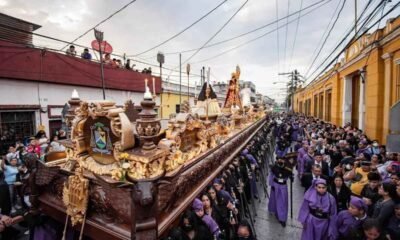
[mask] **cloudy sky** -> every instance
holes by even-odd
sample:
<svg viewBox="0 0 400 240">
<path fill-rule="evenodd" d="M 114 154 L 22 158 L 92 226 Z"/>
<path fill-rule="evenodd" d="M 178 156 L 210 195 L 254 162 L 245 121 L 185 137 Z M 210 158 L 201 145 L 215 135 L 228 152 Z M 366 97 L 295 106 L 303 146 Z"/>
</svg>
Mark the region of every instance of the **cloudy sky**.
<svg viewBox="0 0 400 240">
<path fill-rule="evenodd" d="M 275 31 L 276 23 L 244 36 L 215 46 L 202 49 L 190 60 L 192 73 L 199 74 L 202 66 L 211 67 L 211 81 L 226 81 L 237 64 L 241 67 L 241 79 L 254 81 L 258 91 L 281 102 L 285 96 L 285 84 L 272 84 L 276 81 L 287 81 L 286 77 L 278 76 L 278 72 L 285 72 L 297 69 L 301 74 L 306 75 L 315 54 L 317 47 L 321 45 L 323 35 L 333 21 L 331 18 L 336 16 L 344 0 L 250 0 L 231 21 L 209 44 L 215 43 L 234 37 L 272 22 L 279 18 L 295 12 L 312 4 L 323 1 L 314 7 L 301 12 L 301 16 L 296 36 L 297 13 L 290 18 L 286 29 L 286 19 L 279 21 L 279 32 Z M 136 55 L 164 41 L 185 28 L 222 2 L 224 0 L 138 0 L 99 27 L 105 33 L 105 39 L 114 47 L 114 52 L 119 54 Z M 35 32 L 67 41 L 71 41 L 132 0 L 0 0 L 0 12 L 43 26 Z M 206 18 L 178 37 L 155 49 L 132 59 L 156 64 L 156 52 L 172 53 L 199 48 L 217 32 L 240 7 L 247 0 L 228 0 Z M 315 68 L 326 57 L 354 23 L 354 0 L 347 0 L 339 18 L 314 66 Z M 34 41 L 35 45 L 61 49 L 65 44 L 35 36 Z M 166 54 L 164 66 L 178 70 L 179 54 Z M 94 38 L 92 31 L 75 43 L 88 46 Z M 169 75 L 171 81 L 179 81 L 178 72 L 164 71 L 163 75 Z M 368 0 L 358 0 L 358 15 L 363 9 Z M 182 62 L 186 61 L 195 51 L 182 53 Z M 385 11 L 390 8 L 400 0 L 394 0 L 386 6 Z M 199 81 L 199 77 L 191 76 L 191 82 Z M 379 1 L 373 0 L 370 12 Z M 400 12 L 396 10 L 390 16 L 397 16 Z M 266 36 L 250 41 L 264 34 Z M 147 67 L 138 63 L 139 68 Z M 384 27 L 385 19 L 380 25 Z M 314 71 L 313 67 L 308 75 Z"/>
</svg>

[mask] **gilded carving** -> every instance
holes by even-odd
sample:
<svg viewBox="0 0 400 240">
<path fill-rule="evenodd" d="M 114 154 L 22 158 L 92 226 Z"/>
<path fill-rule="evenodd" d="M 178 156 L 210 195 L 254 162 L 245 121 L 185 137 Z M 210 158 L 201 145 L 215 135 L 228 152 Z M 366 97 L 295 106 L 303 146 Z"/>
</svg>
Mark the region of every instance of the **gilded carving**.
<svg viewBox="0 0 400 240">
<path fill-rule="evenodd" d="M 89 181 L 83 177 L 83 169 L 79 167 L 75 170 L 75 175 L 71 175 L 68 180 L 64 185 L 63 194 L 63 202 L 66 207 L 66 211 L 67 215 L 71 217 L 71 222 L 74 227 L 78 223 L 83 223 L 87 208 L 88 201 L 89 185 Z"/>
</svg>

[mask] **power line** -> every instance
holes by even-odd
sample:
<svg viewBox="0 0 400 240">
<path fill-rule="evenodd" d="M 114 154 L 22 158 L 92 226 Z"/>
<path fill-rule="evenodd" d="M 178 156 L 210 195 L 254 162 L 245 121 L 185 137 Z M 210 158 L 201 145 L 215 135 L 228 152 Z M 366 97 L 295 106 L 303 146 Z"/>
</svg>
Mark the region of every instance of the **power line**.
<svg viewBox="0 0 400 240">
<path fill-rule="evenodd" d="M 247 35 L 258 31 L 274 24 L 276 24 L 280 21 L 295 15 L 299 13 L 301 11 L 297 11 L 288 15 L 261 26 L 254 29 L 238 35 L 221 41 L 213 43 L 203 47 L 203 48 L 207 48 L 215 46 L 234 40 Z M 163 53 L 166 55 L 170 55 L 182 53 L 192 52 L 197 50 L 200 48 L 193 48 L 195 49 L 191 49 L 174 52 L 169 52 Z M 321 0 L 319 1 L 314 3 L 302 9 L 302 11 L 306 10 L 315 6 L 323 2 L 328 1 L 326 2 L 330 2 L 333 0 Z"/>
<path fill-rule="evenodd" d="M 65 49 L 68 45 L 72 44 L 76 41 L 84 36 L 95 28 L 102 24 L 103 23 L 107 21 L 120 12 L 135 2 L 137 1 L 135 0 L 133 0 L 128 3 L 124 5 L 124 6 L 113 13 L 108 17 L 105 19 L 101 21 L 93 27 L 89 29 L 79 36 L 72 41 L 67 44 L 67 45 L 60 49 L 61 50 Z"/>
<path fill-rule="evenodd" d="M 219 28 L 217 32 L 210 37 L 202 46 L 193 53 L 190 57 L 185 60 L 182 64 L 186 64 L 188 62 L 199 52 L 211 41 L 228 25 L 231 21 L 243 8 L 248 2 L 250 0 L 246 0 L 234 14 L 223 24 L 221 28 Z"/>
<path fill-rule="evenodd" d="M 300 8 L 299 13 L 297 19 L 296 29 L 295 31 L 294 40 L 293 42 L 291 54 L 289 62 L 289 69 L 291 69 L 291 67 L 294 51 L 297 38 L 298 31 L 300 20 L 301 11 L 302 11 L 303 0 L 301 0 L 300 4 Z"/>
<path fill-rule="evenodd" d="M 312 62 L 305 75 L 307 76 L 312 67 L 319 56 L 329 37 L 339 18 L 344 8 L 346 1 L 347 0 L 343 0 L 341 7 L 336 17 L 325 38 L 322 44 Z M 341 2 L 339 2 L 338 7 L 340 3 Z"/>
<path fill-rule="evenodd" d="M 132 56 L 139 56 L 155 49 L 163 45 L 173 39 L 177 37 L 192 27 L 199 22 L 205 18 L 217 9 L 224 4 L 227 0 L 224 0 L 215 7 L 200 18 L 176 34 L 167 39 L 153 47 L 134 55 L 129 55 Z"/>
<path fill-rule="evenodd" d="M 344 42 L 353 30 L 355 28 L 354 24 L 351 24 L 349 28 L 345 31 L 345 34 L 343 38 L 342 36 L 342 39 L 338 41 L 336 45 L 330 50 L 331 54 L 333 54 Z M 368 17 L 369 19 L 370 15 L 366 17 L 366 19 L 361 20 L 363 16 L 367 11 L 373 1 L 374 0 L 369 0 L 367 4 L 365 6 L 363 10 L 357 20 L 357 22 L 364 22 Z M 320 66 L 321 66 L 326 62 L 329 57 L 325 59 Z M 310 79 L 312 75 L 312 74 L 308 76 L 307 79 Z M 313 56 L 314 56 L 316 49 L 312 55 Z M 318 45 L 321 43 L 319 41 Z M 320 41 L 322 41 L 322 37 L 321 39 Z M 314 74 L 316 71 L 315 69 Z M 371 13 L 372 14 L 373 10 Z"/>
<path fill-rule="evenodd" d="M 278 0 L 276 0 L 276 15 L 277 19 L 276 21 L 277 37 L 277 50 L 278 66 L 278 72 L 280 72 L 280 54 L 279 37 L 279 13 Z M 279 76 L 278 74 L 278 79 L 277 79 L 279 82 Z"/>
<path fill-rule="evenodd" d="M 283 53 L 284 61 L 284 65 L 283 67 L 285 71 L 286 68 L 286 63 L 287 59 L 286 55 L 287 47 L 288 29 L 289 24 L 288 23 L 289 18 L 286 18 L 286 24 L 287 22 L 286 27 L 285 37 L 284 50 L 284 55 Z M 290 7 L 290 0 L 287 0 L 287 15 L 289 15 Z"/>
<path fill-rule="evenodd" d="M 325 68 L 321 70 L 317 76 L 319 76 L 326 71 L 328 67 L 330 67 L 333 62 L 349 47 L 351 43 L 355 42 L 358 40 L 372 28 L 384 18 L 397 8 L 400 4 L 400 2 L 395 5 L 387 12 L 374 23 L 364 31 L 357 37 L 352 41 L 348 42 L 344 48 L 336 55 L 332 61 L 327 64 Z M 357 34 L 362 30 L 365 24 L 368 20 L 369 19 L 367 19 L 362 26 L 358 29 Z M 375 10 L 383 4 L 383 0 L 374 10 L 373 12 L 375 12 L 374 15 L 376 15 L 376 14 Z M 371 12 L 371 14 L 368 18 L 370 18 L 372 14 Z M 328 56 L 329 58 L 333 52 Z M 351 33 L 350 31 L 349 35 Z M 309 85 L 311 83 L 310 81 Z"/>
<path fill-rule="evenodd" d="M 193 64 L 198 63 L 205 62 L 213 59 L 223 55 L 225 54 L 241 47 L 255 41 L 272 33 L 276 31 L 279 32 L 279 29 L 285 27 L 286 25 L 286 23 L 284 24 L 263 34 L 249 40 L 229 49 L 222 52 L 209 58 L 202 60 L 194 62 Z M 329 2 L 325 2 L 325 3 L 321 5 L 314 8 L 300 16 L 301 18 L 309 14 L 323 6 L 327 4 Z M 292 19 L 294 20 L 290 20 L 287 24 L 291 24 L 293 22 L 297 21 L 297 19 Z"/>
<path fill-rule="evenodd" d="M 378 26 L 377 28 L 379 29 L 381 21 L 384 11 L 387 1 L 388 0 L 383 0 L 385 1 L 382 8 L 381 17 L 379 21 Z M 366 67 L 368 63 L 370 56 L 370 55 L 372 51 L 373 50 L 369 51 L 364 67 Z"/>
</svg>

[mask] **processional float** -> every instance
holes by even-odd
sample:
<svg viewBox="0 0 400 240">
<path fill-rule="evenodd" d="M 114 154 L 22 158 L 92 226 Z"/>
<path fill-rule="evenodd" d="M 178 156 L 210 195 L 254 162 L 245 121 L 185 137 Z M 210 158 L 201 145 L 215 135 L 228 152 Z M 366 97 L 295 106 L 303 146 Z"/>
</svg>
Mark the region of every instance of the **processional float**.
<svg viewBox="0 0 400 240">
<path fill-rule="evenodd" d="M 196 105 L 191 107 L 186 100 L 181 107 L 181 112 L 170 116 L 166 129 L 162 129 L 161 121 L 156 111 L 155 94 L 154 90 L 152 95 L 146 83 L 146 90 L 138 112 L 132 102 L 128 101 L 124 106 L 118 106 L 112 101 L 88 101 L 79 99 L 76 95 L 69 101 L 69 108 L 65 117 L 70 138 L 62 142 L 66 148 L 66 152 L 53 152 L 47 155 L 44 162 L 38 161 L 29 165 L 31 173 L 28 184 L 31 189 L 32 212 L 41 212 L 69 226 L 94 239 L 156 239 L 166 234 L 169 229 L 176 224 L 180 215 L 212 180 L 232 161 L 234 157 L 263 126 L 265 122 L 265 114 L 261 105 L 250 112 L 242 106 L 239 94 L 239 82 L 240 70 L 238 66 L 236 72 L 232 74 L 226 99 L 221 110 L 212 87 L 207 83 L 203 86 Z"/>
</svg>

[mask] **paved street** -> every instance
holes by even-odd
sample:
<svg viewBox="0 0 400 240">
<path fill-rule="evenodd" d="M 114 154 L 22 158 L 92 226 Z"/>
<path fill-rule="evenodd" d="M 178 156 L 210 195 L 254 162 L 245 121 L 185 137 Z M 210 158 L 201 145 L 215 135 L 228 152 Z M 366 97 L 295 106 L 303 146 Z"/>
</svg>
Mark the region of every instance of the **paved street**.
<svg viewBox="0 0 400 240">
<path fill-rule="evenodd" d="M 257 214 L 255 226 L 258 240 L 281 239 L 288 239 L 295 240 L 300 239 L 302 228 L 301 224 L 296 220 L 299 209 L 303 198 L 304 192 L 296 175 L 295 176 L 295 180 L 293 183 L 293 219 L 290 218 L 290 209 L 289 212 L 289 217 L 287 223 L 287 225 L 284 229 L 277 220 L 274 215 L 269 214 L 267 210 L 268 199 L 261 198 L 261 203 L 257 203 Z"/>
</svg>

